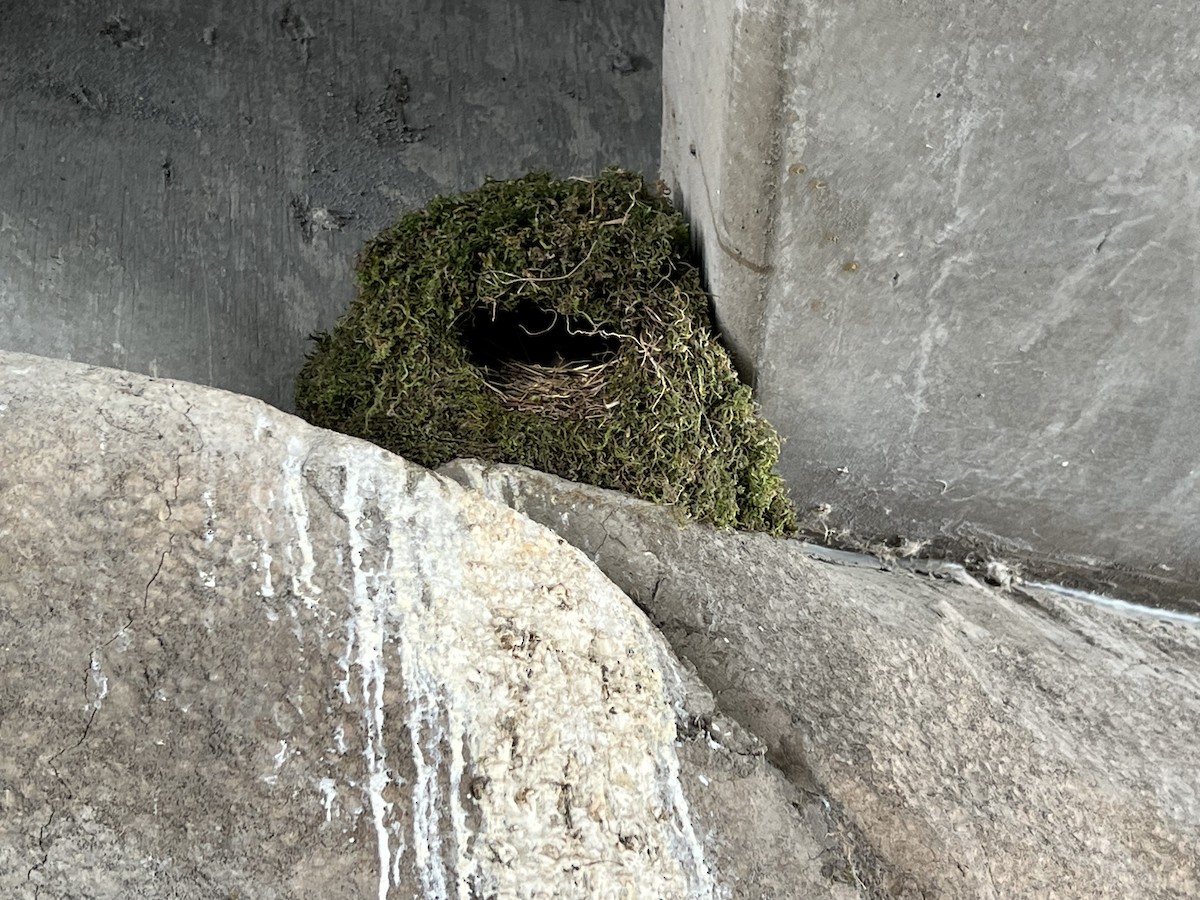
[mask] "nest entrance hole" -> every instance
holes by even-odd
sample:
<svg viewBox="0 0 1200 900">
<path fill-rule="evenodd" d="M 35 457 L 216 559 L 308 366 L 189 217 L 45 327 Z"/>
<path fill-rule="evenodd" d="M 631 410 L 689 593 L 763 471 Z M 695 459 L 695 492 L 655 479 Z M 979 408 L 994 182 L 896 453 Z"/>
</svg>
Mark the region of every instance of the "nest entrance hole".
<svg viewBox="0 0 1200 900">
<path fill-rule="evenodd" d="M 566 365 L 604 363 L 614 356 L 618 347 L 617 339 L 599 332 L 586 320 L 568 316 L 530 304 L 524 304 L 514 309 L 476 309 L 465 324 L 461 336 L 472 365 L 497 372 L 514 363 L 529 366 L 556 367 Z"/>
<path fill-rule="evenodd" d="M 459 335 L 471 363 L 481 371 L 485 385 L 500 396 L 503 403 L 510 408 L 557 417 L 590 418 L 604 415 L 616 405 L 605 400 L 605 383 L 619 346 L 617 337 L 604 332 L 585 319 L 569 316 L 525 303 L 513 310 L 477 308 L 465 323 Z"/>
</svg>

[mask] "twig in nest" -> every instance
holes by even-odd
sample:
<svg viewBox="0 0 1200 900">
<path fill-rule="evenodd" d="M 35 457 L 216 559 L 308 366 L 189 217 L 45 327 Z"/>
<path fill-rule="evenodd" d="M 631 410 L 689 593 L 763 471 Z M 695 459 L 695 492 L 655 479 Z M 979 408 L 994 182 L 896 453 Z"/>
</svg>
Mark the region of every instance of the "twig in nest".
<svg viewBox="0 0 1200 900">
<path fill-rule="evenodd" d="M 559 418 L 593 419 L 607 416 L 619 401 L 605 399 L 606 376 L 616 360 L 596 363 L 568 363 L 560 365 L 543 365 L 506 361 L 495 369 L 486 370 L 484 382 L 509 408 Z"/>
</svg>

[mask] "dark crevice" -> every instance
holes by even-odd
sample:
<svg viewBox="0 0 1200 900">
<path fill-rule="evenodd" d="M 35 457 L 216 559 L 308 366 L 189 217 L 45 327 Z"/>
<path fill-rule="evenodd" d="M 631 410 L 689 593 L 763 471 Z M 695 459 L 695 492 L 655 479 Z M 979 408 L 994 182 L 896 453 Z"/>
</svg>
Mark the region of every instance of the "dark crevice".
<svg viewBox="0 0 1200 900">
<path fill-rule="evenodd" d="M 157 567 L 145 587 L 143 599 L 143 613 L 148 607 L 148 603 L 149 593 L 151 588 L 161 572 L 166 558 L 170 553 L 173 545 L 174 535 L 170 535 L 168 542 L 168 548 L 161 552 Z"/>
<path fill-rule="evenodd" d="M 59 758 L 83 745 L 89 734 L 99 709 L 93 706 L 79 737 L 74 743 L 57 751 L 46 760 L 46 764 L 51 770 L 63 793 L 63 801 L 74 800 L 74 793 L 61 772 L 57 764 Z M 53 805 L 46 821 L 40 828 L 38 838 L 38 847 L 41 855 L 39 860 L 27 870 L 26 879 L 27 884 L 32 881 L 36 872 L 45 867 L 49 859 L 48 832 L 60 810 L 59 805 Z M 34 885 L 34 898 L 40 895 L 41 885 Z M 87 675 L 84 677 L 84 695 L 87 699 Z"/>
<path fill-rule="evenodd" d="M 589 364 L 605 362 L 614 356 L 618 348 L 618 338 L 602 333 L 586 319 L 568 316 L 530 304 L 524 304 L 513 310 L 483 308 L 474 310 L 460 328 L 460 339 L 472 364 L 480 368 L 498 370 L 514 363 L 526 365 L 553 366 L 584 363 Z"/>
<path fill-rule="evenodd" d="M 26 883 L 32 882 L 36 872 L 40 871 L 48 862 L 49 854 L 46 843 L 48 830 L 52 824 L 57 813 L 57 809 L 52 809 L 46 821 L 39 829 L 38 842 L 38 847 L 41 854 L 40 858 L 27 872 Z M 40 893 L 41 885 L 34 885 L 34 896 L 36 900 Z"/>
</svg>

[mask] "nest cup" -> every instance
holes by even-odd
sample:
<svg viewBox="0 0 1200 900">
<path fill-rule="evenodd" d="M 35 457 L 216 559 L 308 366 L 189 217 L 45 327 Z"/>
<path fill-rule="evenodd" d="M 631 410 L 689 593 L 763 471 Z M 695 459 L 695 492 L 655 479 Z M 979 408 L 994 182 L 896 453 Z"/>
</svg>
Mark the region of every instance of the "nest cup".
<svg viewBox="0 0 1200 900">
<path fill-rule="evenodd" d="M 426 208 L 405 216 L 366 245 L 357 262 L 358 297 L 329 333 L 321 333 L 297 380 L 296 407 L 311 423 L 369 440 L 429 468 L 462 456 L 518 464 L 675 506 L 688 517 L 713 524 L 779 533 L 795 531 L 795 513 L 775 468 L 780 445 L 774 430 L 758 416 L 748 388 L 740 383 L 712 328 L 698 270 L 689 260 L 688 227 L 663 196 L 648 190 L 638 175 L 611 168 L 596 178 L 559 180 L 543 173 L 512 181 L 490 181 L 475 192 L 433 200 Z"/>
</svg>

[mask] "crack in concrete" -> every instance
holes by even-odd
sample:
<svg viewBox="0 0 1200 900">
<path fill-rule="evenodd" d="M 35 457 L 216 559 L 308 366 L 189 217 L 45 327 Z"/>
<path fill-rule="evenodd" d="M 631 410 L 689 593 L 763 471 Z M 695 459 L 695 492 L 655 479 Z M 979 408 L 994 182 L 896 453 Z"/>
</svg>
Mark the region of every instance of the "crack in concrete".
<svg viewBox="0 0 1200 900">
<path fill-rule="evenodd" d="M 650 603 L 654 604 L 658 601 L 661 588 L 663 583 L 666 579 L 665 575 L 660 574 L 656 576 L 651 593 Z"/>
<path fill-rule="evenodd" d="M 133 626 L 134 620 L 132 613 L 127 612 L 127 621 L 111 638 L 100 645 L 97 649 L 102 649 L 112 644 L 128 630 Z"/>
<path fill-rule="evenodd" d="M 114 421 L 106 409 L 101 408 L 97 410 L 97 414 L 110 427 L 115 430 L 137 437 L 144 437 L 149 432 L 143 431 L 139 431 L 133 428 Z M 161 440 L 165 436 L 151 425 L 148 431 L 156 434 L 157 439 Z M 142 396 L 139 394 L 134 394 L 134 396 Z M 139 412 L 145 413 L 144 409 Z"/>
<path fill-rule="evenodd" d="M 88 663 L 82 677 L 84 698 L 88 706 L 92 707 L 78 740 L 47 758 L 46 764 L 52 771 L 64 794 L 62 800 L 68 801 L 74 798 L 73 792 L 56 763 L 59 758 L 83 745 L 89 734 L 99 709 L 88 699 L 88 690 L 89 676 L 93 669 L 96 651 L 92 650 L 88 656 Z M 61 809 L 52 804 L 50 813 L 46 821 L 39 829 L 38 842 L 41 858 L 27 871 L 26 883 L 32 882 L 35 874 L 47 865 L 49 857 L 49 850 L 47 846 L 47 833 Z M 34 884 L 34 900 L 40 896 L 42 886 Z M 126 625 L 112 638 L 101 646 L 108 646 L 129 625 Z"/>
<path fill-rule="evenodd" d="M 39 830 L 38 843 L 39 849 L 42 853 L 41 859 L 27 870 L 26 883 L 32 882 L 34 874 L 42 869 L 48 861 L 49 853 L 46 847 L 46 832 L 53 822 L 58 810 L 52 808 L 49 817 Z M 41 885 L 34 884 L 34 896 L 35 900 L 40 896 Z"/>
<path fill-rule="evenodd" d="M 604 533 L 604 537 L 600 544 L 590 556 L 593 563 L 598 564 L 600 556 L 608 542 L 611 536 L 608 527 L 608 523 L 616 514 L 615 510 L 609 512 L 600 525 Z"/>
<path fill-rule="evenodd" d="M 115 423 L 104 409 L 101 409 L 97 411 L 99 415 L 112 429 L 123 431 L 127 433 L 132 433 L 129 429 Z"/>
<path fill-rule="evenodd" d="M 188 422 L 196 433 L 199 444 L 198 450 L 203 450 L 206 446 L 201 429 L 191 418 L 190 414 L 195 404 L 189 403 L 186 410 L 182 413 L 182 417 Z M 173 385 L 172 388 L 178 397 L 178 390 Z"/>
<path fill-rule="evenodd" d="M 327 486 L 309 473 L 308 464 L 311 454 L 311 448 L 305 455 L 299 466 L 299 470 L 304 486 L 311 489 L 314 494 L 323 502 L 328 512 L 349 526 L 349 521 L 346 513 L 342 507 L 344 502 L 345 484 L 344 478 L 346 470 L 340 469 L 342 483 L 338 486 L 343 494 L 343 498 L 335 498 Z"/>
<path fill-rule="evenodd" d="M 167 386 L 174 395 L 181 403 L 186 404 L 186 408 L 181 414 L 195 432 L 200 445 L 198 449 L 203 450 L 205 446 L 203 435 L 199 426 L 192 420 L 190 414 L 196 405 L 180 393 L 178 386 L 174 384 L 168 384 Z"/>
<path fill-rule="evenodd" d="M 182 468 L 177 456 L 175 463 L 175 470 L 176 468 L 174 483 L 172 487 L 172 492 L 170 497 L 164 499 L 167 509 L 167 515 L 166 520 L 170 520 L 173 516 L 174 508 L 174 503 L 178 501 L 179 486 L 182 479 Z"/>
<path fill-rule="evenodd" d="M 155 571 L 147 583 L 144 591 L 142 612 L 146 612 L 148 608 L 148 600 L 150 589 L 159 576 L 163 568 L 166 558 L 171 552 L 175 536 L 170 534 L 168 541 L 168 548 L 162 551 Z"/>
</svg>

